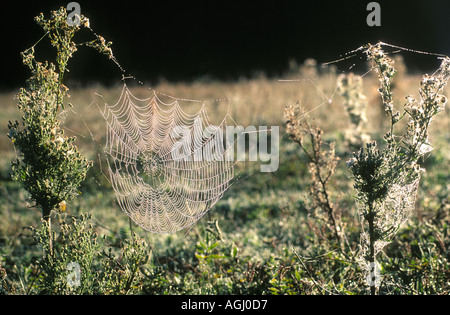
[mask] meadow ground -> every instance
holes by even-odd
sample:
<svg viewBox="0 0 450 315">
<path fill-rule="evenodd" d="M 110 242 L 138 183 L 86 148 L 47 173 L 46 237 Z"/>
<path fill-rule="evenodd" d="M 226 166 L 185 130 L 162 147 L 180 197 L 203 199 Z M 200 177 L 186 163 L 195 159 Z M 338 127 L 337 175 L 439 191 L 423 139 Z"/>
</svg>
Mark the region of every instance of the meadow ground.
<svg viewBox="0 0 450 315">
<path fill-rule="evenodd" d="M 152 234 L 131 223 L 117 204 L 109 180 L 105 162 L 101 159 L 106 127 L 95 101 L 98 93 L 113 101 L 121 91 L 121 85 L 109 88 L 98 86 L 70 90 L 72 108 L 61 116 L 65 133 L 77 137 L 76 143 L 82 153 L 95 163 L 81 189 L 81 195 L 69 204 L 64 214 L 56 214 L 53 220 L 57 234 L 59 222 L 91 212 L 94 232 L 104 236 L 101 251 L 110 248 L 120 262 L 120 249 L 124 241 L 131 238 L 131 230 L 146 241 L 150 259 L 140 267 L 137 285 L 111 293 L 156 294 L 367 294 L 368 290 L 365 277 L 355 259 L 358 251 L 360 227 L 350 175 L 345 162 L 353 154 L 344 144 L 345 132 L 349 125 L 349 118 L 343 106 L 343 98 L 336 93 L 337 73 L 331 70 L 310 72 L 304 68 L 282 78 L 269 79 L 264 76 L 232 82 L 221 82 L 201 80 L 191 83 L 161 83 L 152 88 L 160 92 L 184 98 L 199 100 L 225 98 L 225 102 L 207 107 L 210 117 L 223 117 L 227 110 L 239 125 L 280 126 L 280 167 L 275 173 L 261 173 L 257 162 L 237 163 L 236 175 L 230 188 L 213 208 L 191 228 L 169 235 Z M 423 163 L 427 173 L 421 178 L 414 215 L 378 257 L 382 276 L 380 294 L 450 294 L 450 204 L 448 195 L 450 180 L 448 169 L 450 164 L 450 111 L 448 105 L 444 112 L 439 114 L 431 126 L 430 141 L 435 148 Z M 15 92 L 0 94 L 0 264 L 7 276 L 1 279 L 0 293 L 35 294 L 43 292 L 39 282 L 42 250 L 29 227 L 39 227 L 41 212 L 28 203 L 26 192 L 9 178 L 10 163 L 17 155 L 8 136 L 7 123 L 20 117 L 14 98 Z M 346 244 L 343 253 L 335 247 L 326 222 L 313 207 L 309 193 L 311 178 L 304 153 L 286 134 L 283 117 L 284 107 L 298 103 L 306 108 L 324 133 L 324 141 L 336 143 L 336 155 L 340 158 L 329 187 L 332 202 L 341 213 Z M 364 77 L 364 92 L 369 102 L 366 129 L 373 139 L 380 141 L 384 133 L 385 120 L 375 76 L 370 73 Z M 421 77 L 404 73 L 394 88 L 395 106 L 401 110 L 406 95 L 417 95 Z M 143 86 L 131 86 L 134 95 L 144 95 L 148 92 Z M 445 95 L 450 95 L 448 86 Z"/>
</svg>

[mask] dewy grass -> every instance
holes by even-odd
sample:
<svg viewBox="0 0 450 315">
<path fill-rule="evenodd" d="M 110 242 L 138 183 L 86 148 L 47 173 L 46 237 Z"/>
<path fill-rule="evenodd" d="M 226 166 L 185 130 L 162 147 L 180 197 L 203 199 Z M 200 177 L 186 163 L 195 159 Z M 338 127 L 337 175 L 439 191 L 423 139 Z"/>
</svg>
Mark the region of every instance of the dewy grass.
<svg viewBox="0 0 450 315">
<path fill-rule="evenodd" d="M 393 108 L 391 82 L 395 74 L 392 60 L 384 52 L 379 45 L 368 45 L 365 51 L 369 60 L 373 61 L 379 76 L 380 86 L 379 91 L 381 95 L 387 117 L 390 121 L 390 129 L 384 136 L 386 147 L 380 151 L 375 141 L 368 143 L 366 147 L 354 155 L 347 163 L 354 181 L 363 229 L 361 236 L 361 267 L 369 273 L 367 278 L 371 293 L 375 295 L 379 278 L 376 273 L 376 256 L 383 247 L 392 240 L 401 225 L 409 218 L 415 203 L 415 197 L 420 177 L 424 170 L 418 164 L 418 160 L 433 149 L 428 140 L 428 129 L 433 117 L 444 109 L 447 99 L 441 93 L 450 76 L 450 59 L 446 56 L 436 74 L 424 76 L 419 89 L 420 101 L 408 96 L 402 115 Z M 405 117 L 410 117 L 406 133 L 400 136 L 394 134 L 396 124 Z"/>
</svg>

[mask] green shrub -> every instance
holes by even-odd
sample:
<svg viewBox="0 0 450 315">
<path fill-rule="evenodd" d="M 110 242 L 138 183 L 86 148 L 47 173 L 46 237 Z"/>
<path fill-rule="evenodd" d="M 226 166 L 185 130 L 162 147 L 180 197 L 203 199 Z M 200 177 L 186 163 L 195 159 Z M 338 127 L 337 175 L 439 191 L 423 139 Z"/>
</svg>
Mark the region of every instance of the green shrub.
<svg viewBox="0 0 450 315">
<path fill-rule="evenodd" d="M 63 221 L 61 225 L 59 236 L 55 237 L 56 232 L 49 233 L 49 221 L 43 220 L 40 228 L 34 229 L 36 240 L 43 250 L 43 257 L 39 264 L 40 270 L 35 286 L 38 294 L 55 294 L 59 295 L 76 294 L 139 294 L 142 290 L 142 280 L 144 275 L 140 268 L 144 267 L 149 259 L 148 246 L 145 241 L 134 235 L 131 240 L 125 242 L 121 245 L 119 255 L 113 252 L 112 246 L 107 251 L 102 249 L 106 246 L 104 237 L 99 237 L 92 224 L 92 215 L 83 213 L 78 219 L 72 218 L 69 222 Z M 55 238 L 53 249 L 49 248 L 50 241 L 49 237 Z"/>
<path fill-rule="evenodd" d="M 78 188 L 92 164 L 83 157 L 74 143 L 75 137 L 66 137 L 60 127 L 60 122 L 57 118 L 58 113 L 65 107 L 64 102 L 67 95 L 68 89 L 63 83 L 64 74 L 68 71 L 67 66 L 69 60 L 77 50 L 80 45 L 90 46 L 112 58 L 110 43 L 106 44 L 103 38 L 97 35 L 95 40 L 85 43 L 74 43 L 73 36 L 83 27 L 89 28 L 89 20 L 82 16 L 80 26 L 72 26 L 67 23 L 67 13 L 65 8 L 52 12 L 51 19 L 45 19 L 42 13 L 34 19 L 44 31 L 44 35 L 35 45 L 21 53 L 24 64 L 31 70 L 31 76 L 27 81 L 27 88 L 21 88 L 17 97 L 19 110 L 23 113 L 22 122 L 9 123 L 8 127 L 10 131 L 8 135 L 13 142 L 19 154 L 18 158 L 12 162 L 12 178 L 21 183 L 30 194 L 32 199 L 42 210 L 43 217 L 48 219 L 51 211 L 55 209 L 65 210 L 66 203 L 78 195 Z M 47 36 L 52 46 L 56 48 L 56 64 L 36 60 L 35 53 L 35 46 Z"/>
</svg>

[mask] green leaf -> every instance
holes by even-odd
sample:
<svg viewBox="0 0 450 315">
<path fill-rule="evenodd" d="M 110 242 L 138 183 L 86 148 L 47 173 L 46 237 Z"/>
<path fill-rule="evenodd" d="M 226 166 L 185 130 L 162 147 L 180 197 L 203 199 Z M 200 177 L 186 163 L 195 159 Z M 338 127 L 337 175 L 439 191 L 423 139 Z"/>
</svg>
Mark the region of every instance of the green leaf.
<svg viewBox="0 0 450 315">
<path fill-rule="evenodd" d="M 196 245 L 197 250 L 207 250 L 207 246 L 203 243 L 204 242 L 198 241 Z"/>
<path fill-rule="evenodd" d="M 220 244 L 218 243 L 220 242 L 217 242 L 209 246 L 207 250 L 210 251 L 211 251 Z"/>
</svg>

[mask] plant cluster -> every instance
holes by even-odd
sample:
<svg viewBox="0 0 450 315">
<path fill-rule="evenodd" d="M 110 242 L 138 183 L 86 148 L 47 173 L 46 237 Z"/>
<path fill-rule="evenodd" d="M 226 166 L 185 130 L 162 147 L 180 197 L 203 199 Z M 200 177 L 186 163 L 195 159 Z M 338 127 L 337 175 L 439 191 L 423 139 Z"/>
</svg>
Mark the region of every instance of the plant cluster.
<svg viewBox="0 0 450 315">
<path fill-rule="evenodd" d="M 391 88 L 391 81 L 395 74 L 392 60 L 384 52 L 380 44 L 367 46 L 366 52 L 368 59 L 374 62 L 379 75 L 380 86 L 379 90 L 390 124 L 390 130 L 383 136 L 386 143 L 385 148 L 379 149 L 375 141 L 369 143 L 357 153 L 347 163 L 352 176 L 357 194 L 358 207 L 364 229 L 361 236 L 362 266 L 366 266 L 368 273 L 376 264 L 376 257 L 378 253 L 386 244 L 390 243 L 400 227 L 410 217 L 414 207 L 420 176 L 424 171 L 419 165 L 419 159 L 425 156 L 432 148 L 428 140 L 428 128 L 434 116 L 443 110 L 446 103 L 446 97 L 440 94 L 450 77 L 450 58 L 445 58 L 437 72 L 431 76 L 424 76 L 419 88 L 420 102 L 416 101 L 412 96 L 408 96 L 404 111 L 401 115 L 393 107 L 393 94 Z M 394 134 L 394 128 L 403 117 L 409 117 L 407 132 L 399 137 Z M 373 282 L 370 286 L 372 294 L 376 291 L 376 286 Z"/>
<path fill-rule="evenodd" d="M 139 289 L 140 267 L 148 261 L 145 242 L 135 237 L 123 246 L 121 258 L 117 260 L 112 253 L 100 252 L 101 245 L 90 221 L 90 215 L 84 215 L 70 223 L 63 221 L 57 239 L 52 229 L 50 214 L 52 210 L 66 211 L 66 203 L 79 194 L 78 188 L 84 180 L 92 162 L 83 157 L 74 143 L 76 137 L 66 137 L 61 127 L 57 116 L 64 108 L 69 89 L 63 83 L 65 73 L 69 71 L 67 67 L 70 59 L 80 46 L 91 47 L 110 58 L 114 59 L 109 43 L 102 37 L 94 33 L 95 39 L 87 42 L 78 43 L 74 41 L 74 35 L 83 28 L 90 30 L 89 20 L 81 15 L 79 25 L 72 25 L 67 22 L 67 13 L 65 7 L 53 12 L 48 20 L 42 13 L 34 19 L 44 31 L 44 36 L 33 46 L 21 53 L 24 64 L 30 69 L 31 75 L 25 88 L 21 88 L 17 97 L 19 110 L 23 113 L 22 122 L 9 123 L 9 136 L 19 154 L 18 158 L 12 162 L 12 178 L 21 183 L 29 193 L 32 201 L 42 210 L 43 223 L 40 229 L 34 229 L 36 240 L 43 248 L 43 255 L 36 281 L 31 284 L 42 294 L 125 294 L 135 292 Z M 48 38 L 51 44 L 56 50 L 56 64 L 47 61 L 41 62 L 36 59 L 35 47 L 43 38 Z M 81 278 L 76 280 L 67 278 L 70 271 L 76 267 Z M 97 256 L 103 256 L 100 265 Z"/>
<path fill-rule="evenodd" d="M 74 144 L 75 137 L 67 137 L 61 129 L 58 115 L 65 106 L 65 100 L 68 96 L 68 89 L 63 82 L 64 75 L 67 71 L 68 62 L 80 45 L 90 46 L 112 58 L 111 43 L 106 43 L 104 39 L 96 34 L 94 40 L 78 44 L 74 42 L 73 37 L 82 27 L 89 28 L 89 20 L 82 15 L 80 26 L 67 24 L 67 13 L 64 7 L 59 10 L 53 12 L 48 20 L 41 14 L 35 19 L 39 26 L 44 30 L 45 34 L 35 45 L 21 53 L 24 64 L 30 69 L 31 75 L 25 88 L 21 88 L 17 96 L 19 110 L 23 113 L 22 122 L 9 122 L 8 127 L 10 131 L 8 135 L 14 144 L 19 154 L 18 158 L 12 162 L 12 178 L 21 183 L 30 194 L 31 198 L 42 210 L 42 216 L 48 220 L 51 210 L 58 210 L 65 211 L 66 203 L 79 194 L 78 189 L 92 163 L 82 156 L 78 149 Z M 51 44 L 56 50 L 56 65 L 47 61 L 43 62 L 36 60 L 35 53 L 35 46 L 47 36 Z"/>
<path fill-rule="evenodd" d="M 420 101 L 409 95 L 402 114 L 394 109 L 392 86 L 392 80 L 396 73 L 394 62 L 382 49 L 381 44 L 373 45 L 368 44 L 365 49 L 368 59 L 374 63 L 380 84 L 379 92 L 390 124 L 389 130 L 384 136 L 385 144 L 381 149 L 375 141 L 370 141 L 363 147 L 347 162 L 354 184 L 359 216 L 361 220 L 361 229 L 359 255 L 355 259 L 366 273 L 366 277 L 371 293 L 375 294 L 381 280 L 378 264 L 376 260 L 377 255 L 387 244 L 392 242 L 399 229 L 411 216 L 415 205 L 420 176 L 425 171 L 419 164 L 419 160 L 432 150 L 428 137 L 428 128 L 434 116 L 443 110 L 447 100 L 441 93 L 450 76 L 450 58 L 443 58 L 440 68 L 432 75 L 424 75 L 419 89 Z M 311 128 L 300 109 L 292 107 L 285 108 L 286 129 L 291 138 L 303 149 L 310 163 L 309 169 L 312 175 L 311 195 L 317 207 L 328 214 L 328 223 L 330 228 L 335 230 L 335 236 L 338 240 L 342 238 L 338 232 L 341 227 L 334 221 L 335 212 L 329 202 L 329 194 L 326 185 L 334 171 L 337 160 L 334 156 L 334 144 L 327 155 L 320 150 L 322 131 L 317 127 Z M 360 77 L 351 74 L 338 76 L 337 90 L 345 97 L 345 106 L 349 114 L 353 129 L 361 135 L 361 127 L 365 120 L 364 109 L 367 103 L 361 92 L 362 81 Z M 409 117 L 406 133 L 397 136 L 395 128 L 404 117 Z M 311 141 L 311 150 L 306 149 L 304 141 L 305 136 Z"/>
<path fill-rule="evenodd" d="M 72 218 L 71 222 L 62 221 L 60 232 L 53 244 L 53 248 L 49 248 L 49 237 L 55 238 L 55 232 L 49 233 L 49 222 L 44 220 L 40 228 L 33 229 L 37 243 L 43 247 L 43 258 L 39 265 L 39 270 L 36 275 L 37 278 L 33 285 L 34 289 L 40 294 L 64 295 L 71 294 L 135 294 L 141 292 L 144 274 L 142 270 L 149 260 L 148 246 L 146 242 L 135 235 L 130 240 L 123 243 L 120 248 L 120 252 L 118 256 L 114 253 L 112 247 L 107 250 L 103 250 L 106 241 L 106 237 L 99 238 L 92 224 L 92 216 L 88 213 L 82 215 L 78 218 Z"/>
</svg>

